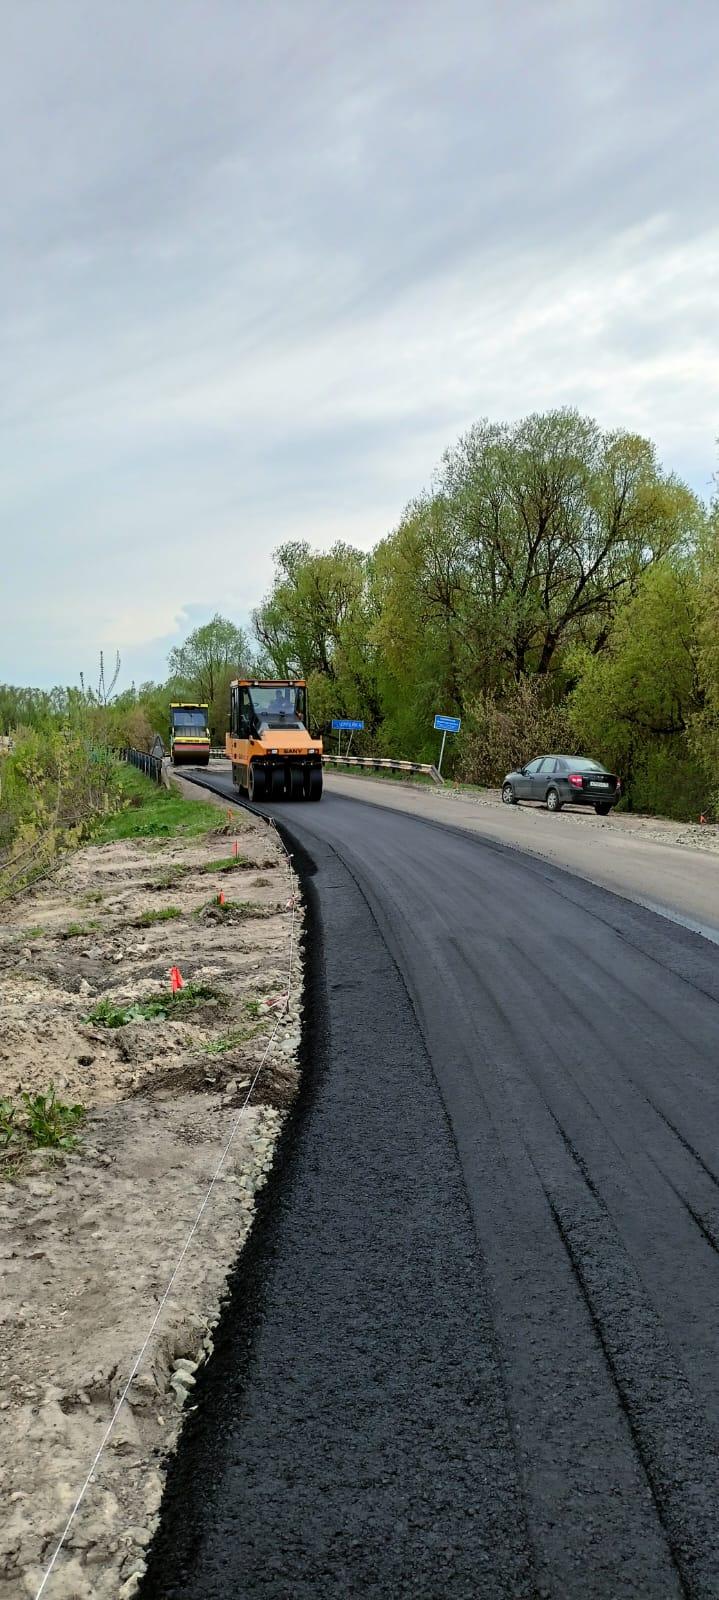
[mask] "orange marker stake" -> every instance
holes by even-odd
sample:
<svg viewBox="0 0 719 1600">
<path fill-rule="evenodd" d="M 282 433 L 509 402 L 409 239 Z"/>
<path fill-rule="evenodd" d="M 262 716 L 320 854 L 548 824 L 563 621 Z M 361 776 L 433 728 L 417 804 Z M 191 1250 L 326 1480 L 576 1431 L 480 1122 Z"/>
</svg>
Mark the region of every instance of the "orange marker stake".
<svg viewBox="0 0 719 1600">
<path fill-rule="evenodd" d="M 184 987 L 184 980 L 178 966 L 174 965 L 170 970 L 171 989 L 173 994 Z"/>
<path fill-rule="evenodd" d="M 217 904 L 221 906 L 225 904 L 225 899 L 224 892 L 220 891 L 217 896 Z"/>
<path fill-rule="evenodd" d="M 237 858 L 238 850 L 238 842 L 236 839 L 233 844 L 233 856 Z"/>
</svg>

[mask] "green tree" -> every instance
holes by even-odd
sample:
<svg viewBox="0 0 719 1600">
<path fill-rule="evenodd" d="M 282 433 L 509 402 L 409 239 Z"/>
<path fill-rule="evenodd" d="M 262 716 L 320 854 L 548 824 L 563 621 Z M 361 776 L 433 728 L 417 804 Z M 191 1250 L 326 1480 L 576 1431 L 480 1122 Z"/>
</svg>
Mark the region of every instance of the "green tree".
<svg viewBox="0 0 719 1600">
<path fill-rule="evenodd" d="M 466 550 L 445 497 L 426 495 L 410 503 L 398 528 L 378 546 L 373 561 L 374 621 L 372 632 L 379 692 L 385 718 L 384 743 L 391 751 L 433 757 L 432 723 L 435 711 L 449 713 L 461 710 L 468 673 L 469 632 L 467 628 L 468 580 Z"/>
<path fill-rule="evenodd" d="M 211 620 L 195 629 L 181 645 L 171 650 L 168 658 L 174 693 L 168 697 L 168 715 L 170 698 L 194 700 L 209 705 L 210 726 L 213 739 L 223 742 L 226 729 L 229 700 L 229 685 L 233 677 L 253 675 L 254 666 L 249 638 L 244 630 L 216 613 Z"/>
<path fill-rule="evenodd" d="M 482 662 L 486 687 L 486 640 L 500 648 L 494 668 L 495 682 L 509 670 L 517 678 L 527 671 L 548 672 L 555 669 L 566 646 L 581 641 L 596 651 L 603 647 L 617 605 L 635 590 L 644 570 L 673 550 L 689 547 L 701 527 L 702 509 L 687 487 L 659 467 L 652 442 L 625 432 L 602 433 L 595 422 L 571 409 L 531 416 L 514 425 L 479 423 L 445 457 L 439 482 L 450 508 L 465 563 L 465 617 L 469 658 Z"/>
<path fill-rule="evenodd" d="M 57 715 L 59 691 L 43 691 L 35 689 L 3 684 L 0 688 L 0 734 L 7 735 L 20 726 L 35 729 L 51 724 Z"/>
<path fill-rule="evenodd" d="M 698 559 L 697 616 L 697 662 L 703 702 L 692 721 L 689 732 L 690 744 L 705 776 L 714 814 L 719 817 L 719 493 L 712 504 L 705 535 L 700 544 Z"/>
<path fill-rule="evenodd" d="M 616 609 L 635 592 L 644 572 L 671 552 L 691 548 L 702 523 L 702 508 L 687 488 L 659 467 L 651 442 L 626 433 L 602 433 L 595 422 L 572 411 L 556 411 L 511 425 L 479 423 L 444 457 L 433 491 L 410 503 L 398 527 L 374 553 L 376 672 L 385 719 L 384 735 L 406 754 L 428 754 L 432 712 L 477 708 L 478 724 L 486 722 L 488 695 L 509 706 L 515 684 L 534 674 L 553 680 L 540 702 L 549 709 L 566 688 L 565 659 L 577 644 L 598 653 L 604 648 Z M 527 706 L 523 699 L 520 719 L 526 722 Z"/>
<path fill-rule="evenodd" d="M 313 722 L 330 706 L 347 715 L 361 716 L 376 730 L 383 711 L 378 697 L 371 632 L 372 611 L 371 558 L 346 544 L 337 543 L 327 552 L 312 551 L 306 543 L 293 542 L 282 545 L 275 553 L 276 572 L 272 590 L 253 616 L 256 635 L 275 671 L 282 676 L 302 676 L 314 684 Z"/>
<path fill-rule="evenodd" d="M 216 613 L 211 620 L 195 629 L 181 645 L 171 650 L 168 659 L 171 675 L 192 688 L 200 700 L 213 701 L 223 675 L 231 668 L 239 673 L 249 669 L 251 662 L 251 651 L 248 637 L 244 630 Z"/>
<path fill-rule="evenodd" d="M 577 683 L 570 697 L 571 720 L 580 746 L 621 775 L 630 807 L 679 817 L 698 813 L 706 805 L 706 786 L 692 745 L 691 730 L 704 698 L 699 674 L 696 626 L 698 597 L 696 569 L 690 562 L 666 561 L 646 573 L 636 593 L 619 611 L 602 654 L 594 654 L 585 647 L 574 656 Z"/>
</svg>

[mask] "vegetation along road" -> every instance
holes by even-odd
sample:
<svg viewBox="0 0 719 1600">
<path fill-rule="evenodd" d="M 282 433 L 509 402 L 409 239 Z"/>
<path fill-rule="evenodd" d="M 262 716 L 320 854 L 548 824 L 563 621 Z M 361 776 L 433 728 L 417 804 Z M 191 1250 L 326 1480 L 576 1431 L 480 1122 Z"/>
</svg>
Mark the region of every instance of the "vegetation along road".
<svg viewBox="0 0 719 1600">
<path fill-rule="evenodd" d="M 224 1337 L 173 1469 L 143 1595 L 211 1600 L 221 1596 L 546 1596 L 567 1600 L 719 1595 L 719 1165 L 719 972 L 715 945 L 683 925 L 555 863 L 421 813 L 430 798 L 381 793 L 381 804 L 362 803 L 347 783 L 332 781 L 320 807 L 278 808 L 304 868 L 310 911 L 307 1089 L 269 1216 L 225 1322 Z M 553 837 L 601 840 L 606 859 L 620 859 L 589 817 L 587 833 L 563 813 Z M 685 852 L 686 876 L 716 872 L 714 857 Z M 664 846 L 645 844 L 659 876 Z"/>
</svg>

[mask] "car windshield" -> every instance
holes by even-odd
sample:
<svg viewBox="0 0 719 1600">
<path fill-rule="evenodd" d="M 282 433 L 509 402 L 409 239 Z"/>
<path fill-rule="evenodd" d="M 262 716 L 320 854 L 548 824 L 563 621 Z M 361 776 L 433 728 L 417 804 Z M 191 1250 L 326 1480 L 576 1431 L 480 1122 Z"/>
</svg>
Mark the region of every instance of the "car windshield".
<svg viewBox="0 0 719 1600">
<path fill-rule="evenodd" d="M 563 760 L 567 761 L 573 770 L 577 772 L 602 772 L 607 771 L 600 764 L 590 759 L 586 758 L 564 757 Z"/>
<path fill-rule="evenodd" d="M 172 711 L 172 724 L 177 729 L 198 729 L 205 730 L 207 725 L 207 719 L 205 711 L 197 710 L 177 709 Z"/>
<path fill-rule="evenodd" d="M 252 687 L 249 692 L 253 708 L 258 720 L 270 728 L 299 728 L 303 726 L 302 717 L 304 690 L 292 685 L 267 685 Z"/>
</svg>

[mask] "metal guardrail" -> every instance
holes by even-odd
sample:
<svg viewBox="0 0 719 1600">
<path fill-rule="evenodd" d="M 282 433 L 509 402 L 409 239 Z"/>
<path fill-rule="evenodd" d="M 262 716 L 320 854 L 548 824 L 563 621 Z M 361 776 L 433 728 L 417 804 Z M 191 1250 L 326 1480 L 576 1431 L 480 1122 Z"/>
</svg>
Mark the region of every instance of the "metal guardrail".
<svg viewBox="0 0 719 1600">
<path fill-rule="evenodd" d="M 157 757 L 138 750 L 133 747 L 124 747 L 120 753 L 122 759 L 136 767 L 159 785 L 163 783 L 163 761 Z"/>
<path fill-rule="evenodd" d="M 379 770 L 392 770 L 429 776 L 436 783 L 443 787 L 445 781 L 434 765 L 384 758 L 341 756 L 325 753 L 322 758 L 324 764 L 329 764 Z M 211 757 L 226 757 L 226 750 L 220 747 L 211 747 L 210 753 Z"/>
<path fill-rule="evenodd" d="M 440 785 L 444 784 L 444 780 L 434 765 L 384 758 L 358 757 L 323 754 L 323 763 L 328 764 L 380 770 L 391 770 L 430 776 L 434 782 Z"/>
</svg>

